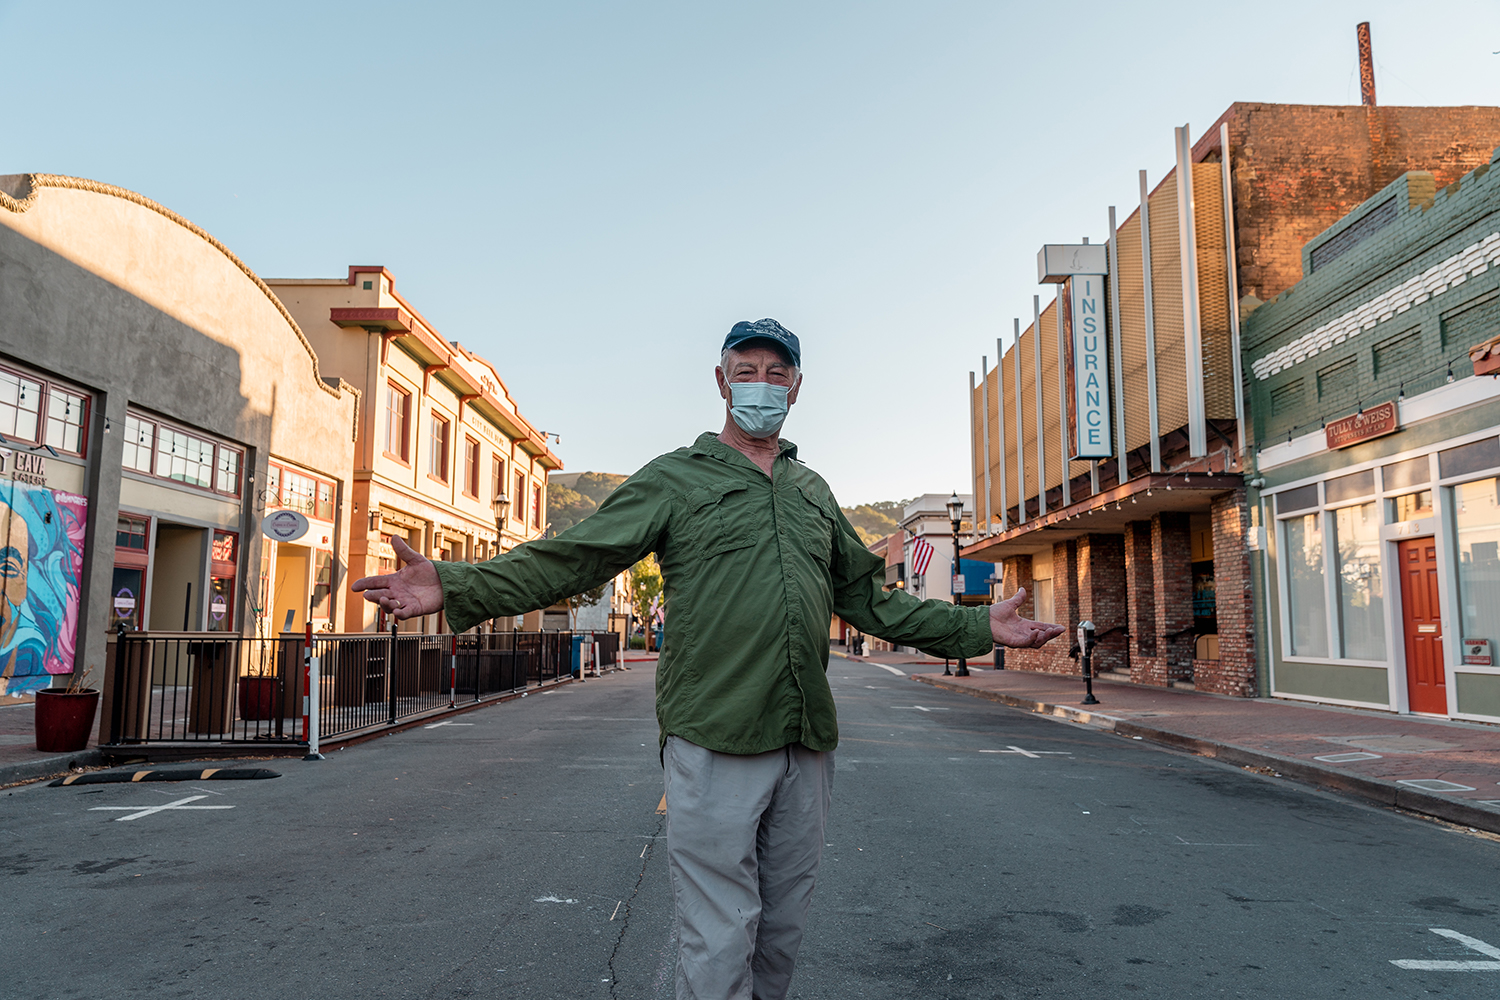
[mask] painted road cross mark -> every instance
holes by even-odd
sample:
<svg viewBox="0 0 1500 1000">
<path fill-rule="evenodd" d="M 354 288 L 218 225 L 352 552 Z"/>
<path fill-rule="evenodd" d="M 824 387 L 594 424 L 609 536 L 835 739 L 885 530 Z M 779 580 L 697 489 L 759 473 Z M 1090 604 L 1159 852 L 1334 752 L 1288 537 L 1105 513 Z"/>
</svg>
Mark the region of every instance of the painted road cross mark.
<svg viewBox="0 0 1500 1000">
<path fill-rule="evenodd" d="M 444 721 L 424 726 L 423 729 L 433 729 L 445 726 L 473 726 L 476 724 L 470 723 L 465 723 L 450 721 Z"/>
<path fill-rule="evenodd" d="M 1036 759 L 1043 755 L 1072 755 L 1071 751 L 1028 751 L 1013 745 L 1008 745 L 1007 749 L 982 749 L 977 752 L 984 753 L 1007 754 L 1018 754 L 1029 758 Z"/>
<path fill-rule="evenodd" d="M 1463 960 L 1420 960 L 1412 959 L 1390 960 L 1392 964 L 1404 969 L 1431 971 L 1500 971 L 1500 949 L 1487 943 L 1447 928 L 1429 928 L 1430 932 L 1456 941 L 1472 951 L 1490 957 L 1493 961 Z"/>
<path fill-rule="evenodd" d="M 162 811 L 173 810 L 219 810 L 236 808 L 231 805 L 192 806 L 187 804 L 206 798 L 208 795 L 195 795 L 161 805 L 143 808 L 136 806 L 113 806 L 93 807 L 88 811 L 125 811 L 131 814 L 115 818 L 115 821 L 133 821 Z"/>
<path fill-rule="evenodd" d="M 915 710 L 923 712 L 948 711 L 948 708 L 940 707 L 929 707 L 917 705 L 911 706 L 892 706 L 893 709 L 902 710 Z"/>
</svg>

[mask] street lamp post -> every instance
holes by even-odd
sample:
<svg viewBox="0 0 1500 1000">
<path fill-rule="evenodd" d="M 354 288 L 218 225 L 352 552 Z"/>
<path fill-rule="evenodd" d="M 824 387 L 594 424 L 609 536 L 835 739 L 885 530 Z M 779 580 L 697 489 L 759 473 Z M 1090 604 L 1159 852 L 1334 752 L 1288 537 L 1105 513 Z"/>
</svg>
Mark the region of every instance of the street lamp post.
<svg viewBox="0 0 1500 1000">
<path fill-rule="evenodd" d="M 953 551 L 952 576 L 954 582 L 952 598 L 954 604 L 960 604 L 962 595 L 956 586 L 961 567 L 959 543 L 959 533 L 963 511 L 963 502 L 958 496 L 955 491 L 946 505 L 952 528 Z M 970 675 L 964 657 L 959 656 L 955 676 L 966 677 Z"/>
<path fill-rule="evenodd" d="M 503 548 L 503 536 L 506 523 L 508 519 L 511 506 L 511 501 L 502 490 L 492 500 L 491 507 L 494 514 L 497 532 L 495 556 L 500 555 Z"/>
</svg>

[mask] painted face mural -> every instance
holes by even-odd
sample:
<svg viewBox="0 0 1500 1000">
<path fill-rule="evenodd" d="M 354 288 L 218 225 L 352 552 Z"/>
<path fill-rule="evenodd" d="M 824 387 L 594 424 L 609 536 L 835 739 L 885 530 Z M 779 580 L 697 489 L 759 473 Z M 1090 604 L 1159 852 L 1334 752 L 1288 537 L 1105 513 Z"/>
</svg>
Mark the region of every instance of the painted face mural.
<svg viewBox="0 0 1500 1000">
<path fill-rule="evenodd" d="M 50 685 L 50 675 L 73 671 L 87 502 L 84 497 L 9 480 L 0 480 L 0 696 L 25 694 Z"/>
</svg>

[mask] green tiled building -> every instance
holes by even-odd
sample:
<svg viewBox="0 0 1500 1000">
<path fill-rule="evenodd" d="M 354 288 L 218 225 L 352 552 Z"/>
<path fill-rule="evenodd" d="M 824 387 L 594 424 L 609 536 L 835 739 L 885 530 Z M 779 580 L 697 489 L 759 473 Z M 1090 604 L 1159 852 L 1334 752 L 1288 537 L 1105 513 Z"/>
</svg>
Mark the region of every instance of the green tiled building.
<svg viewBox="0 0 1500 1000">
<path fill-rule="evenodd" d="M 1500 171 L 1484 165 L 1439 191 L 1430 173 L 1406 173 L 1304 247 L 1302 280 L 1268 303 L 1246 301 L 1241 343 L 1253 431 L 1251 490 L 1257 631 L 1262 687 L 1275 696 L 1495 722 L 1500 720 L 1500 379 L 1476 373 L 1469 352 L 1500 334 Z"/>
</svg>

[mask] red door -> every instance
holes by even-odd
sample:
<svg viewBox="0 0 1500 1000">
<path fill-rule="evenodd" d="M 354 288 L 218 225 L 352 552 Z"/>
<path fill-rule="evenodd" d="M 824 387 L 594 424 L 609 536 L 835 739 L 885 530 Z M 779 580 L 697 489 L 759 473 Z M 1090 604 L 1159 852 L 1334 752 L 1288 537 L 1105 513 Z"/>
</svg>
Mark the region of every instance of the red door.
<svg viewBox="0 0 1500 1000">
<path fill-rule="evenodd" d="M 1413 712 L 1447 714 L 1447 705 L 1439 601 L 1439 573 L 1435 550 L 1435 540 L 1429 537 L 1402 541 L 1398 545 L 1398 562 L 1401 568 L 1401 584 L 1409 709 Z"/>
</svg>

